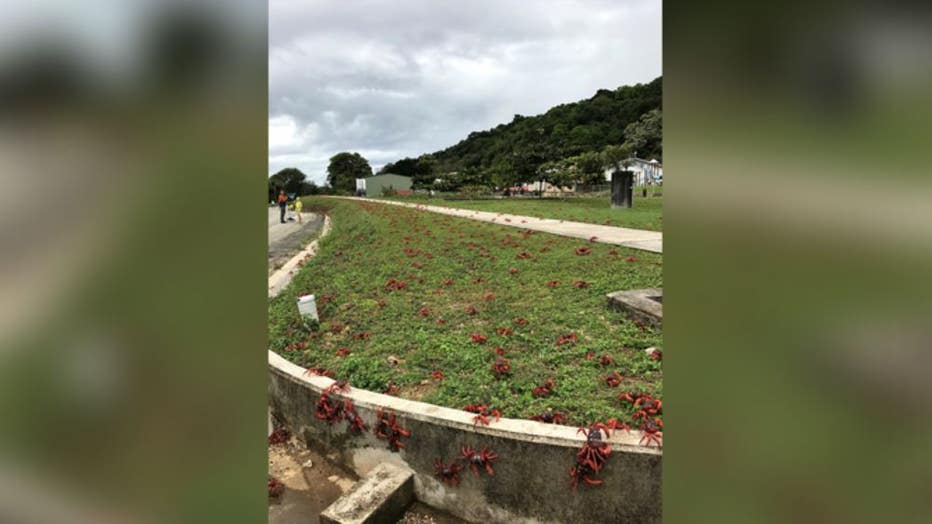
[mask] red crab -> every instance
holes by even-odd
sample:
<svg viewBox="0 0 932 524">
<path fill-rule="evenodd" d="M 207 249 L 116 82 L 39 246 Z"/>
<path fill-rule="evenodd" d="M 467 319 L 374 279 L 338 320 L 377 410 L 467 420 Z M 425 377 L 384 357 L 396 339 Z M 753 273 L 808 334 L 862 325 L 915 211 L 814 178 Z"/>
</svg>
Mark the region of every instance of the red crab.
<svg viewBox="0 0 932 524">
<path fill-rule="evenodd" d="M 499 356 L 501 357 L 496 358 L 495 362 L 493 363 L 492 370 L 495 375 L 500 377 L 506 375 L 510 373 L 511 369 L 510 363 L 507 358 Z"/>
<path fill-rule="evenodd" d="M 367 332 L 361 332 L 363 333 L 358 333 L 353 335 L 353 338 L 357 340 L 365 340 L 371 338 L 371 333 Z"/>
<path fill-rule="evenodd" d="M 633 416 L 634 420 L 641 418 L 646 420 L 652 416 L 662 413 L 662 401 L 644 393 L 633 404 L 636 410 L 637 410 Z"/>
<path fill-rule="evenodd" d="M 487 293 L 483 296 L 484 300 L 489 301 L 491 301 L 495 299 L 495 295 L 493 293 L 489 292 L 490 293 Z"/>
<path fill-rule="evenodd" d="M 574 251 L 576 255 L 581 256 L 589 255 L 592 251 L 591 248 L 585 247 L 577 247 Z"/>
<path fill-rule="evenodd" d="M 418 314 L 423 317 L 427 317 L 431 314 L 430 310 L 426 307 L 423 307 L 419 309 Z"/>
<path fill-rule="evenodd" d="M 547 411 L 531 417 L 531 420 L 539 421 L 540 422 L 550 424 L 562 424 L 565 420 L 565 416 L 561 412 Z"/>
<path fill-rule="evenodd" d="M 486 279 L 482 277 L 478 277 L 473 280 L 473 283 L 478 284 L 486 282 Z"/>
<path fill-rule="evenodd" d="M 350 354 L 351 350 L 347 348 L 343 347 L 345 348 L 339 348 L 336 352 L 336 356 L 340 357 L 344 357 Z"/>
<path fill-rule="evenodd" d="M 503 356 L 506 354 L 506 349 L 498 346 L 496 346 L 494 352 L 495 350 L 496 355 Z"/>
<path fill-rule="evenodd" d="M 447 278 L 442 280 L 442 285 L 447 286 L 448 286 L 452 285 L 454 281 L 453 280 L 452 278 Z"/>
<path fill-rule="evenodd" d="M 632 263 L 637 262 L 638 258 L 633 256 L 630 256 L 625 259 L 625 260 L 630 263 Z"/>
<path fill-rule="evenodd" d="M 578 336 L 574 333 L 569 333 L 571 334 L 563 335 L 559 336 L 556 341 L 556 345 L 559 346 L 570 343 L 574 343 L 578 340 Z"/>
<path fill-rule="evenodd" d="M 517 260 L 518 259 L 529 259 L 533 256 L 530 253 L 526 252 L 522 252 L 516 255 Z"/>
<path fill-rule="evenodd" d="M 381 440 L 387 440 L 391 451 L 396 452 L 405 447 L 404 443 L 400 440 L 404 437 L 409 437 L 410 433 L 407 429 L 403 428 L 397 424 L 394 412 L 385 413 L 381 407 L 376 412 L 377 424 L 373 430 L 377 438 Z"/>
<path fill-rule="evenodd" d="M 478 313 L 477 309 L 476 308 L 472 306 L 468 306 L 465 311 L 468 315 L 474 315 Z"/>
<path fill-rule="evenodd" d="M 523 326 L 527 325 L 529 322 L 528 320 L 522 317 L 520 317 L 513 320 L 516 325 Z"/>
<path fill-rule="evenodd" d="M 307 341 L 300 341 L 295 343 L 287 345 L 284 349 L 286 351 L 293 351 L 306 348 L 308 343 Z"/>
<path fill-rule="evenodd" d="M 611 356 L 607 355 L 602 355 L 599 360 L 599 365 L 603 366 L 615 365 L 615 361 Z"/>
<path fill-rule="evenodd" d="M 477 404 L 469 404 L 463 408 L 468 412 L 474 413 L 477 415 L 473 418 L 474 426 L 481 422 L 484 426 L 489 426 L 489 417 L 494 417 L 496 422 L 500 420 L 501 414 L 499 410 L 493 409 L 483 405 Z"/>
<path fill-rule="evenodd" d="M 500 335 L 507 336 L 512 334 L 512 330 L 506 327 L 498 327 L 496 332 Z"/>
<path fill-rule="evenodd" d="M 658 448 L 662 448 L 662 433 L 663 423 L 661 419 L 656 418 L 652 420 L 646 420 L 640 424 L 639 429 L 644 433 L 640 442 L 643 445 L 649 446 L 653 444 L 658 446 Z"/>
<path fill-rule="evenodd" d="M 436 370 L 430 373 L 430 377 L 435 380 L 442 381 L 445 377 L 444 373 L 440 370 Z"/>
<path fill-rule="evenodd" d="M 326 390 L 326 392 L 333 393 L 347 393 L 351 391 L 351 388 L 347 381 L 341 380 L 335 380 Z"/>
<path fill-rule="evenodd" d="M 399 291 L 407 288 L 407 282 L 393 279 L 391 279 L 386 282 L 385 288 L 389 290 Z"/>
<path fill-rule="evenodd" d="M 391 382 L 389 382 L 386 387 L 382 392 L 384 394 L 393 396 L 397 396 L 399 391 L 399 387 Z"/>
<path fill-rule="evenodd" d="M 619 394 L 617 398 L 628 402 L 634 404 L 644 393 L 636 391 L 631 391 L 627 392 L 623 392 Z"/>
<path fill-rule="evenodd" d="M 607 439 L 610 435 L 610 428 L 605 424 L 596 422 L 587 428 L 579 428 L 578 432 L 583 433 L 587 438 L 586 442 L 577 454 L 576 465 L 570 469 L 571 484 L 574 489 L 580 480 L 590 485 L 600 485 L 604 481 L 592 477 L 600 472 L 611 452 L 610 445 L 603 438 L 603 432 Z"/>
<path fill-rule="evenodd" d="M 480 469 L 484 469 L 490 475 L 494 476 L 494 471 L 492 465 L 499 457 L 491 450 L 484 448 L 478 452 L 470 447 L 466 446 L 461 449 L 461 459 L 466 462 L 473 471 L 476 476 L 480 476 Z"/>
<path fill-rule="evenodd" d="M 595 242 L 598 238 L 597 236 L 593 236 L 589 238 L 590 243 L 591 242 Z"/>
<path fill-rule="evenodd" d="M 436 322 L 437 325 L 445 325 L 446 323 L 445 319 L 439 318 Z"/>
<path fill-rule="evenodd" d="M 434 464 L 436 471 L 435 475 L 443 482 L 452 486 L 458 486 L 460 481 L 459 472 L 464 468 L 454 461 L 445 465 L 441 458 L 436 458 Z"/>
<path fill-rule="evenodd" d="M 559 281 L 554 280 L 552 281 L 548 281 L 546 284 L 547 287 L 554 288 L 558 286 L 559 285 Z"/>
<path fill-rule="evenodd" d="M 305 375 L 320 376 L 324 376 L 332 378 L 334 376 L 334 372 L 328 369 L 321 367 L 312 367 L 305 370 Z"/>
<path fill-rule="evenodd" d="M 268 496 L 271 498 L 277 498 L 283 494 L 285 487 L 285 485 L 274 477 L 270 476 L 268 478 Z"/>
<path fill-rule="evenodd" d="M 510 268 L 509 271 L 509 273 L 513 275 L 514 274 L 518 273 L 518 269 L 516 268 Z"/>
<path fill-rule="evenodd" d="M 555 383 L 552 379 L 548 379 L 543 383 L 539 385 L 532 390 L 532 396 L 537 398 L 544 397 L 550 394 L 555 387 Z"/>
<path fill-rule="evenodd" d="M 290 436 L 290 433 L 286 427 L 280 426 L 273 431 L 268 437 L 268 442 L 270 445 L 279 444 L 287 442 Z"/>
<path fill-rule="evenodd" d="M 586 288 L 590 285 L 587 282 L 579 280 L 578 280 L 574 282 L 573 286 L 576 288 L 581 289 Z"/>
<path fill-rule="evenodd" d="M 603 378 L 607 385 L 613 388 L 619 386 L 623 381 L 623 376 L 617 372 L 613 372 L 604 376 Z"/>
<path fill-rule="evenodd" d="M 608 254 L 613 256 L 617 256 L 619 253 L 617 249 L 611 249 L 608 253 Z"/>
<path fill-rule="evenodd" d="M 439 288 L 432 291 L 432 293 L 436 295 L 445 294 L 445 290 Z"/>
<path fill-rule="evenodd" d="M 655 349 L 649 354 L 649 358 L 654 361 L 662 361 L 662 350 L 656 349 Z"/>
<path fill-rule="evenodd" d="M 471 336 L 471 341 L 474 343 L 480 344 L 484 343 L 488 340 L 487 339 L 484 335 L 477 333 L 472 333 Z"/>
</svg>

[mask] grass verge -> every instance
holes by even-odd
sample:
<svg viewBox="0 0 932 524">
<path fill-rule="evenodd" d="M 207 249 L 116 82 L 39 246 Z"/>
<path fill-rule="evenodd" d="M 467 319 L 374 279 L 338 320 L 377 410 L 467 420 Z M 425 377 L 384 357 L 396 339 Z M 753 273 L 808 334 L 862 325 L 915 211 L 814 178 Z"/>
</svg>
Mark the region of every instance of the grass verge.
<svg viewBox="0 0 932 524">
<path fill-rule="evenodd" d="M 382 204 L 307 197 L 308 208 L 331 215 L 333 231 L 321 241 L 318 255 L 303 265 L 287 289 L 269 303 L 270 349 L 301 366 L 326 368 L 356 387 L 382 392 L 394 384 L 397 395 L 459 409 L 476 402 L 500 410 L 505 417 L 527 418 L 548 410 L 563 412 L 569 423 L 581 425 L 610 418 L 628 421 L 634 409 L 615 398 L 622 391 L 643 391 L 662 398 L 662 363 L 650 359 L 642 349 L 663 344 L 661 333 L 636 324 L 608 308 L 605 294 L 615 290 L 662 286 L 662 259 L 659 255 Z M 321 322 L 310 327 L 298 316 L 295 299 L 302 293 L 316 294 Z M 535 397 L 531 392 L 550 378 L 555 384 L 550 395 Z M 619 387 L 611 388 L 603 378 L 614 371 L 626 377 Z M 510 372 L 499 375 L 492 368 L 499 357 L 509 360 Z M 604 355 L 614 363 L 599 364 Z"/>
</svg>

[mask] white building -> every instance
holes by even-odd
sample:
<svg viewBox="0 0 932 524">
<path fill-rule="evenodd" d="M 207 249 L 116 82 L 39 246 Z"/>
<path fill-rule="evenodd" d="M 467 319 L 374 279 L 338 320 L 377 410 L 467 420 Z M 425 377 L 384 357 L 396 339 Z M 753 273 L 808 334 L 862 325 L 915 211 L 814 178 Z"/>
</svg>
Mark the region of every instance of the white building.
<svg viewBox="0 0 932 524">
<path fill-rule="evenodd" d="M 635 157 L 632 157 L 627 160 L 628 166 L 628 170 L 634 172 L 634 185 L 645 185 L 649 183 L 653 185 L 662 185 L 663 179 L 663 173 L 662 164 L 655 159 L 648 160 Z M 604 171 L 606 180 L 611 182 L 612 173 L 617 169 L 613 166 L 608 168 Z"/>
</svg>

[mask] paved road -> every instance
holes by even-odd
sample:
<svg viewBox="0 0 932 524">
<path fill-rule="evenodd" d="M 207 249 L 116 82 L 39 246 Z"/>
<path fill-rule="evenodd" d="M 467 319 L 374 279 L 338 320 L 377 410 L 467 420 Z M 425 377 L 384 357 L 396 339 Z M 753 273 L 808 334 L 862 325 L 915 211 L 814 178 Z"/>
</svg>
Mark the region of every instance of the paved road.
<svg viewBox="0 0 932 524">
<path fill-rule="evenodd" d="M 587 239 L 594 237 L 597 242 L 608 243 L 630 248 L 658 253 L 662 253 L 662 233 L 660 232 L 551 219 L 544 219 L 532 217 L 429 205 L 353 197 L 337 197 L 420 209 L 432 212 L 515 227 L 540 231 L 564 236 Z"/>
<path fill-rule="evenodd" d="M 279 207 L 269 208 L 268 242 L 269 264 L 270 270 L 279 266 L 304 247 L 310 239 L 322 225 L 322 217 L 312 213 L 302 213 L 303 224 L 299 224 L 296 220 L 281 224 L 279 219 L 280 215 Z M 296 218 L 295 212 L 289 210 L 286 214 L 286 219 L 289 217 Z"/>
</svg>

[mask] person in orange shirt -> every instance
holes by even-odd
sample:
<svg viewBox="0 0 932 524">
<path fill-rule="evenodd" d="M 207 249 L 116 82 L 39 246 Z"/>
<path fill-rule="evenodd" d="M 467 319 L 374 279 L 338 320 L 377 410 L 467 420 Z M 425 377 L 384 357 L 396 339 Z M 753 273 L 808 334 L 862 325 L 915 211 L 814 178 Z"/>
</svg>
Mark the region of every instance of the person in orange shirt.
<svg viewBox="0 0 932 524">
<path fill-rule="evenodd" d="M 285 218 L 287 204 L 288 198 L 283 188 L 279 193 L 277 200 L 280 210 L 280 223 L 286 223 Z"/>
</svg>

